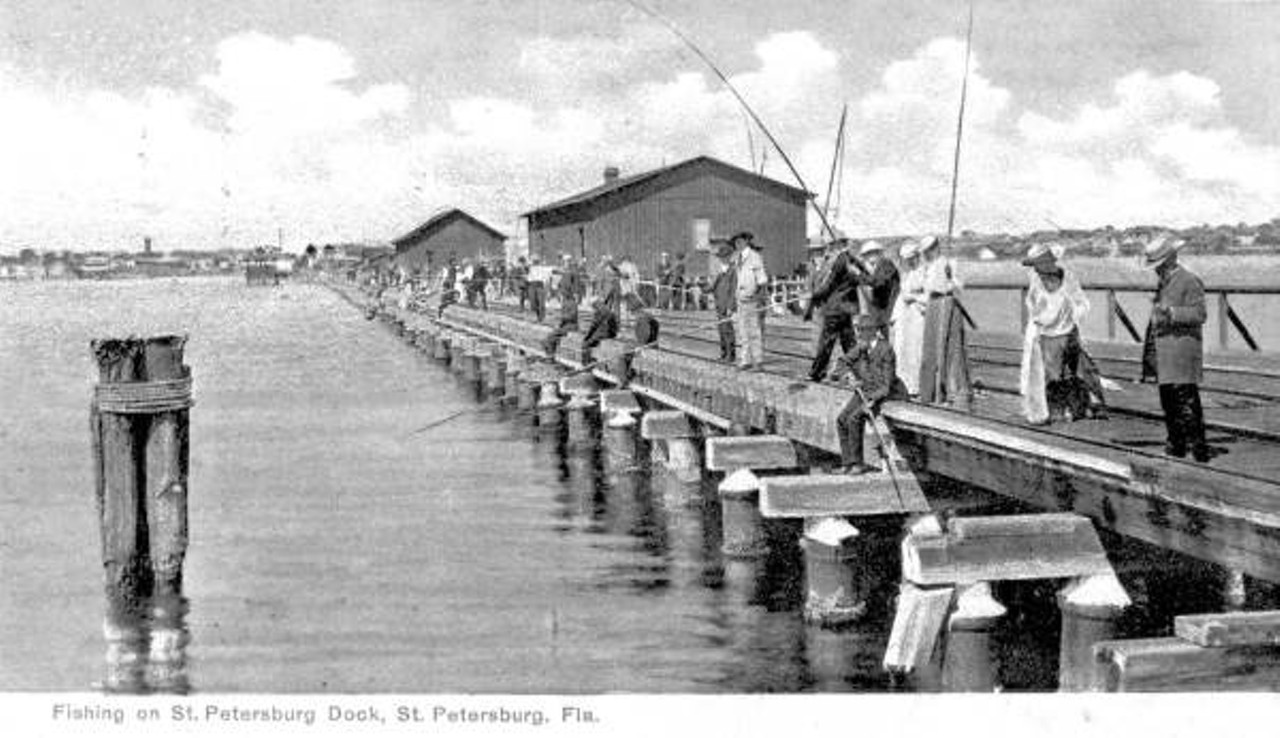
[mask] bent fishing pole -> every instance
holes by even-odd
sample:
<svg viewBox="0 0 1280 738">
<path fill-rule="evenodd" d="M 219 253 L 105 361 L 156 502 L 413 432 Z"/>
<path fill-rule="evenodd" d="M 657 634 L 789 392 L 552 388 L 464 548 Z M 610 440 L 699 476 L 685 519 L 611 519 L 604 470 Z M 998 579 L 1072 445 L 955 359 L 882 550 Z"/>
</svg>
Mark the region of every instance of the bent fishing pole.
<svg viewBox="0 0 1280 738">
<path fill-rule="evenodd" d="M 701 60 L 705 63 L 731 94 L 753 122 L 757 125 L 768 141 L 777 152 L 802 190 L 806 193 L 806 201 L 810 204 L 820 220 L 824 230 L 832 240 L 838 239 L 838 235 L 823 211 L 810 195 L 810 191 L 801 174 L 775 136 L 737 88 L 706 53 L 673 22 L 638 0 L 621 0 L 630 6 L 658 22 L 670 31 Z M 851 255 L 851 261 L 865 274 L 870 272 L 858 257 Z"/>
</svg>

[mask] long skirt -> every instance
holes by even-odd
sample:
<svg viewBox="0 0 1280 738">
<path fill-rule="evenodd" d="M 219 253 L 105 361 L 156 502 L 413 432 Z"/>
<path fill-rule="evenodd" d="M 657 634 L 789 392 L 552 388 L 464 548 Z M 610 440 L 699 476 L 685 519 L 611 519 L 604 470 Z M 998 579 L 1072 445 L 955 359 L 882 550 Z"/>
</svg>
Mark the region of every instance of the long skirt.
<svg viewBox="0 0 1280 738">
<path fill-rule="evenodd" d="M 972 386 L 968 369 L 964 319 L 955 296 L 945 295 L 930 298 L 925 315 L 919 390 L 919 398 L 922 402 L 956 404 L 967 406 L 972 402 Z"/>
<path fill-rule="evenodd" d="M 919 392 L 923 348 L 925 315 L 917 304 L 910 304 L 900 300 L 898 304 L 892 329 L 892 341 L 897 363 L 897 370 L 909 393 L 916 396 Z"/>
</svg>

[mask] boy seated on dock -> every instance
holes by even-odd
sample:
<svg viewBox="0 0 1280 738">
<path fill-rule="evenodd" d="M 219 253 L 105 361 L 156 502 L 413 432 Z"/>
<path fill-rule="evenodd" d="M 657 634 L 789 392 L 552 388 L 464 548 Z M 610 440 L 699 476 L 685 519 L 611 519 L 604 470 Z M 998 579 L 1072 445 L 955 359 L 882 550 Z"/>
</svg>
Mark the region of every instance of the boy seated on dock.
<svg viewBox="0 0 1280 738">
<path fill-rule="evenodd" d="M 895 355 L 892 346 L 883 336 L 883 319 L 862 313 L 854 319 L 856 344 L 850 352 L 840 358 L 831 373 L 831 379 L 842 382 L 854 389 L 854 395 L 838 416 L 837 423 L 841 445 L 842 467 L 837 473 L 861 474 L 877 470 L 873 466 L 866 464 L 863 453 L 863 442 L 866 422 L 873 421 L 885 399 L 904 399 L 907 395 L 905 386 L 897 376 Z"/>
</svg>

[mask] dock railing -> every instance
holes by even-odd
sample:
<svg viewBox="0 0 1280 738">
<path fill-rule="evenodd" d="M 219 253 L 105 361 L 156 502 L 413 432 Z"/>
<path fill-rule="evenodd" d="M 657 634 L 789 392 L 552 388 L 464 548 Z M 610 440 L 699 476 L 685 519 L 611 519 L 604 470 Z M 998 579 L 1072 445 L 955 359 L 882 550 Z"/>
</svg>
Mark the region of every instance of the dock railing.
<svg viewBox="0 0 1280 738">
<path fill-rule="evenodd" d="M 1233 330 L 1251 351 L 1258 352 L 1262 350 L 1259 342 L 1231 303 L 1231 297 L 1238 295 L 1280 295 L 1280 286 L 1265 286 L 1212 281 L 1205 281 L 1204 286 L 1207 301 L 1216 301 L 1218 347 L 1224 351 L 1230 346 Z M 1106 308 L 1106 331 L 1108 340 L 1116 340 L 1122 327 L 1126 336 L 1134 342 L 1143 343 L 1144 334 L 1122 305 L 1118 296 L 1125 293 L 1154 295 L 1156 287 L 1153 280 L 1149 283 L 1136 283 L 1130 280 L 1096 278 L 1081 280 L 1081 287 L 1087 292 L 1104 293 Z M 987 276 L 983 277 L 966 277 L 965 291 L 1017 292 L 1019 296 L 1020 316 L 1020 328 L 1025 328 L 1028 318 L 1026 307 L 1027 285 L 1025 278 Z"/>
</svg>

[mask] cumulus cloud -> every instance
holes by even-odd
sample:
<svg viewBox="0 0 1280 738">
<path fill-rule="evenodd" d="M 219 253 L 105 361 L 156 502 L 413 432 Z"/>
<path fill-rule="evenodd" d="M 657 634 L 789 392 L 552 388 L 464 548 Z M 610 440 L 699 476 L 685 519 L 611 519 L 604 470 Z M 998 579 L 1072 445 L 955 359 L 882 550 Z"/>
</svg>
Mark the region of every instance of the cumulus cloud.
<svg viewBox="0 0 1280 738">
<path fill-rule="evenodd" d="M 654 55 L 672 52 L 671 38 L 642 26 L 619 37 L 532 38 L 520 50 L 515 74 L 530 90 L 503 96 L 480 90 L 463 98 L 418 100 L 404 84 L 363 82 L 357 58 L 331 40 L 246 33 L 225 39 L 216 49 L 216 65 L 185 89 L 152 88 L 133 95 L 41 85 L 0 66 L 0 166 L 17 176 L 0 177 L 0 243 L 9 246 L 133 248 L 150 233 L 162 247 L 242 245 L 270 241 L 282 226 L 290 243 L 394 236 L 445 204 L 461 206 L 513 233 L 519 213 L 597 183 L 606 164 L 633 172 L 705 153 L 747 167 L 760 153 L 764 136 L 749 130 L 740 106 L 714 76 L 686 55 L 650 68 Z M 960 185 L 959 228 L 1029 231 L 1049 225 L 1216 222 L 1272 218 L 1280 198 L 1280 149 L 1231 126 L 1215 82 L 1188 72 L 1158 75 L 1139 69 L 1122 77 L 1102 96 L 1056 117 L 1027 107 L 986 72 L 976 54 L 972 61 Z M 920 233 L 945 227 L 964 46 L 957 38 L 937 38 L 884 68 L 871 89 L 850 90 L 840 77 L 840 56 L 811 31 L 787 31 L 758 39 L 753 60 L 730 77 L 775 133 L 822 201 L 840 102 L 848 99 L 850 113 L 840 225 L 853 233 Z M 794 181 L 772 151 L 766 173 L 785 182 Z"/>
</svg>

